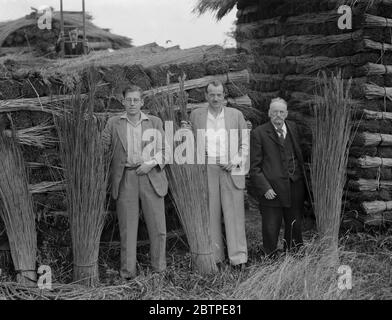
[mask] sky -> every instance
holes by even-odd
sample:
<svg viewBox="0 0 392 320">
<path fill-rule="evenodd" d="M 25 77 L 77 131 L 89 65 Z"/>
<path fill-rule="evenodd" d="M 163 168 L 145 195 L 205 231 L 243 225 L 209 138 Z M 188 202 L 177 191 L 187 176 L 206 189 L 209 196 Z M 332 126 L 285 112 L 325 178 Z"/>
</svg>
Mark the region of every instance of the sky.
<svg viewBox="0 0 392 320">
<path fill-rule="evenodd" d="M 94 18 L 93 23 L 102 28 L 110 28 L 113 33 L 130 37 L 136 46 L 154 42 L 166 47 L 180 44 L 180 48 L 188 48 L 201 45 L 217 44 L 227 46 L 235 45 L 234 41 L 226 34 L 233 30 L 235 18 L 235 8 L 228 16 L 217 22 L 214 15 L 209 13 L 199 16 L 191 12 L 197 0 L 86 0 L 86 9 Z M 0 22 L 19 18 L 31 12 L 30 6 L 37 8 L 43 5 L 53 6 L 58 11 L 60 6 L 60 0 L 0 0 Z M 82 10 L 82 0 L 64 0 L 64 10 Z"/>
</svg>

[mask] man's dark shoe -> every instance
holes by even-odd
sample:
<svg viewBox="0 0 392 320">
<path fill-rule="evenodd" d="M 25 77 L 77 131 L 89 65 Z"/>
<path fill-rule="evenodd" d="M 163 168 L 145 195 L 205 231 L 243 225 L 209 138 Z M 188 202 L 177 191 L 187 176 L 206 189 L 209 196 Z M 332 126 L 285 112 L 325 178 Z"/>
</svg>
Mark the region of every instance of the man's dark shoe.
<svg viewBox="0 0 392 320">
<path fill-rule="evenodd" d="M 232 265 L 232 268 L 233 270 L 242 272 L 245 271 L 246 265 L 246 263 L 242 263 L 237 265 Z"/>
</svg>

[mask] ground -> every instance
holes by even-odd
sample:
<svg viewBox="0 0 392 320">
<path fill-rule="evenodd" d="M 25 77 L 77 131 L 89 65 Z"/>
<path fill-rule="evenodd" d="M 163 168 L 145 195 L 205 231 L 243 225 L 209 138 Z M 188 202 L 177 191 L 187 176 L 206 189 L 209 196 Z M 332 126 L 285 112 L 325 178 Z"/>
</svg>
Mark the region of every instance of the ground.
<svg viewBox="0 0 392 320">
<path fill-rule="evenodd" d="M 100 284 L 98 288 L 88 289 L 74 284 L 68 285 L 55 284 L 52 291 L 43 294 L 33 290 L 27 291 L 7 281 L 0 285 L 0 295 L 6 298 L 55 299 L 204 299 L 379 299 L 392 299 L 392 234 L 347 234 L 341 238 L 339 256 L 335 262 L 335 257 L 321 251 L 313 229 L 303 232 L 306 243 L 303 251 L 296 255 L 283 255 L 275 260 L 262 258 L 261 217 L 256 209 L 246 212 L 246 225 L 249 255 L 249 259 L 246 269 L 242 271 L 231 268 L 228 264 L 217 274 L 204 276 L 192 271 L 190 256 L 187 252 L 187 245 L 182 236 L 172 238 L 168 241 L 167 252 L 168 269 L 162 273 L 153 273 L 149 265 L 148 244 L 139 248 L 138 259 L 139 276 L 130 281 L 122 281 L 118 275 L 119 259 L 119 246 L 101 246 L 100 259 Z M 58 250 L 57 259 L 53 253 L 54 272 L 53 272 L 54 283 L 70 283 L 72 275 L 72 265 L 67 257 L 62 258 Z M 348 290 L 338 289 L 339 269 L 341 265 L 348 265 L 352 270 L 352 288 Z"/>
</svg>

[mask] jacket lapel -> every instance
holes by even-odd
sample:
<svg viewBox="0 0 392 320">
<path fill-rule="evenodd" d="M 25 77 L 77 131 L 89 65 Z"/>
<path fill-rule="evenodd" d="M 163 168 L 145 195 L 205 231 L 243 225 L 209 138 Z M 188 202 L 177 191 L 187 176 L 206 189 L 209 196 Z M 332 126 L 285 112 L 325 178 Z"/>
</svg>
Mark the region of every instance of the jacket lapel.
<svg viewBox="0 0 392 320">
<path fill-rule="evenodd" d="M 202 108 L 203 112 L 200 113 L 200 118 L 199 116 L 198 122 L 199 122 L 197 126 L 198 129 L 204 129 L 204 131 L 207 127 L 207 121 L 208 111 L 208 107 L 206 108 Z"/>
<path fill-rule="evenodd" d="M 125 151 L 127 151 L 127 126 L 126 128 L 127 123 L 125 120 L 120 118 L 117 122 L 116 129 L 118 136 L 123 146 Z"/>
<path fill-rule="evenodd" d="M 294 146 L 294 149 L 296 153 L 296 155 L 298 159 L 302 164 L 303 162 L 303 160 L 301 151 L 300 147 L 298 143 L 298 137 L 294 135 L 292 128 L 290 124 L 286 122 L 286 126 L 289 134 L 291 135 L 292 139 L 291 139 Z"/>
<path fill-rule="evenodd" d="M 279 140 L 279 138 L 274 127 L 273 126 L 271 122 L 269 122 L 269 128 L 268 126 L 267 132 L 270 138 L 276 143 L 280 145 L 281 144 Z"/>
</svg>

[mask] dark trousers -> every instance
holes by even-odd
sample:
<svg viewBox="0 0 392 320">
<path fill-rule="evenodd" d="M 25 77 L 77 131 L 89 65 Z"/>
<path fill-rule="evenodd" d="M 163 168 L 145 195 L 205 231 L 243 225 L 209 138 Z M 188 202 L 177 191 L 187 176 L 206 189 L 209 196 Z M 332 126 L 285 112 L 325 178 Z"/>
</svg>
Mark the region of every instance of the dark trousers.
<svg viewBox="0 0 392 320">
<path fill-rule="evenodd" d="M 290 250 L 293 248 L 297 248 L 303 244 L 302 233 L 302 223 L 304 196 L 305 188 L 302 180 L 290 183 L 291 201 L 292 207 L 276 207 L 261 205 L 260 209 L 262 216 L 262 227 L 263 245 L 265 253 L 269 255 L 275 252 L 277 248 L 278 239 L 282 221 L 284 219 L 284 250 Z"/>
<path fill-rule="evenodd" d="M 263 245 L 265 253 L 269 255 L 276 252 L 279 234 L 283 218 L 285 226 L 284 235 L 284 250 L 290 250 L 291 248 L 300 246 L 303 244 L 302 235 L 302 218 L 303 210 L 300 208 L 267 207 L 266 207 L 261 207 L 260 209 L 262 213 L 262 227 Z"/>
</svg>

